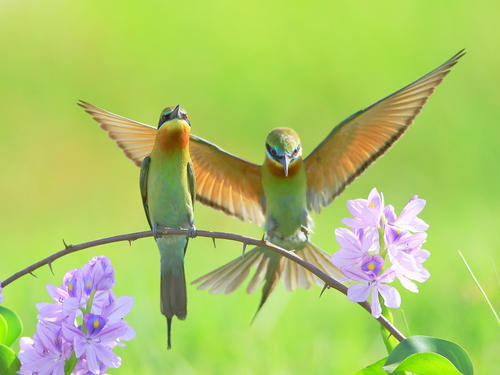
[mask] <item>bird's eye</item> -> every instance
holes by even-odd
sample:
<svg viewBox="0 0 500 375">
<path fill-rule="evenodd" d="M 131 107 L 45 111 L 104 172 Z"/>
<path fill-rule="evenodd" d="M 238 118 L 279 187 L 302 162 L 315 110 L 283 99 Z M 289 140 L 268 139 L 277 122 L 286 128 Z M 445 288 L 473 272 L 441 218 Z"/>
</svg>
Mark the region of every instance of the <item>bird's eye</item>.
<svg viewBox="0 0 500 375">
<path fill-rule="evenodd" d="M 275 149 L 271 149 L 271 152 L 272 156 L 276 156 L 277 154 L 276 150 Z"/>
</svg>

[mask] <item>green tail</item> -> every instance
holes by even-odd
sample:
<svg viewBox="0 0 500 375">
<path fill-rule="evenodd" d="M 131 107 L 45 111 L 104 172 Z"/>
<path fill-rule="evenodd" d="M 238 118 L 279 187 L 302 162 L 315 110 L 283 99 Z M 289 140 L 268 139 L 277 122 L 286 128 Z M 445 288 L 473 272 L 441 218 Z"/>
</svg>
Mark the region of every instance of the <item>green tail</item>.
<svg viewBox="0 0 500 375">
<path fill-rule="evenodd" d="M 161 259 L 161 312 L 167 318 L 168 338 L 168 349 L 171 349 L 171 322 L 174 315 L 181 320 L 185 320 L 187 313 L 187 301 L 186 286 L 184 268 L 184 252 L 187 245 L 187 239 L 184 238 L 178 242 L 166 244 L 164 239 L 158 239 L 158 245 L 160 249 Z"/>
<path fill-rule="evenodd" d="M 264 304 L 267 300 L 271 293 L 279 282 L 282 272 L 285 259 L 279 255 L 267 249 L 258 248 L 264 255 L 268 257 L 267 267 L 264 278 L 265 281 L 262 289 L 262 293 L 260 302 L 258 307 L 253 317 L 251 322 L 253 323 L 259 312 Z"/>
</svg>

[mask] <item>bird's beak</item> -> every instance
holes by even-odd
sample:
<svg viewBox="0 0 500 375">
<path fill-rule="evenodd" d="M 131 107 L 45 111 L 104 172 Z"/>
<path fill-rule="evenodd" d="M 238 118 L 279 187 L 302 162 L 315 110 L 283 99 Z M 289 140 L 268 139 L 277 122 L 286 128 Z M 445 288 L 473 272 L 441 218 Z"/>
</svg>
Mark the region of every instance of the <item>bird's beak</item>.
<svg viewBox="0 0 500 375">
<path fill-rule="evenodd" d="M 180 106 L 179 104 L 173 109 L 172 114 L 172 118 L 179 118 L 179 112 Z"/>
<path fill-rule="evenodd" d="M 286 153 L 281 161 L 281 162 L 283 166 L 286 178 L 288 175 L 288 169 L 290 161 L 290 159 Z"/>
</svg>

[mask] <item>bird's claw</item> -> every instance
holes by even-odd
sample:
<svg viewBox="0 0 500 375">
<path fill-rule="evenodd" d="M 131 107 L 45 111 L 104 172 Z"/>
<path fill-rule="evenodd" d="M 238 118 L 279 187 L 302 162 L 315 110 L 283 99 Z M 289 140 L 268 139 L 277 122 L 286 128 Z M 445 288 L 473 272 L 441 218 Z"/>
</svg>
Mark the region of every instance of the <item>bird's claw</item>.
<svg viewBox="0 0 500 375">
<path fill-rule="evenodd" d="M 308 240 L 309 238 L 309 237 L 312 231 L 308 226 L 302 225 L 301 225 L 300 229 L 305 235 Z"/>
<path fill-rule="evenodd" d="M 188 230 L 188 237 L 191 238 L 195 238 L 197 235 L 197 231 L 195 226 L 193 224 Z"/>
<path fill-rule="evenodd" d="M 159 238 L 158 231 L 159 226 L 157 225 L 159 224 L 155 223 L 152 226 L 152 230 L 154 238 L 157 239 Z"/>
</svg>

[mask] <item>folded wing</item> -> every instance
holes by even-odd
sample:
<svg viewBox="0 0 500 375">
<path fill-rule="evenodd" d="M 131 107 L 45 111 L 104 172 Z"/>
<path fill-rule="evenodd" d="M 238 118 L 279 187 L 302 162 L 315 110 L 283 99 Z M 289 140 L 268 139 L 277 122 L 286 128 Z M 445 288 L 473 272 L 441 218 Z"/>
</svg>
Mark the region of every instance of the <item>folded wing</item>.
<svg viewBox="0 0 500 375">
<path fill-rule="evenodd" d="M 309 210 L 313 209 L 319 212 L 322 206 L 326 206 L 374 161 L 386 151 L 406 130 L 413 122 L 430 96 L 450 70 L 464 54 L 463 50 L 429 73 L 400 90 L 351 116 L 336 126 L 323 142 L 305 159 L 305 165 L 308 184 L 307 198 Z"/>
</svg>

